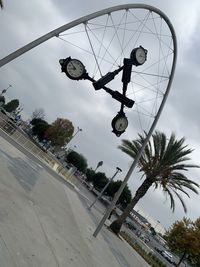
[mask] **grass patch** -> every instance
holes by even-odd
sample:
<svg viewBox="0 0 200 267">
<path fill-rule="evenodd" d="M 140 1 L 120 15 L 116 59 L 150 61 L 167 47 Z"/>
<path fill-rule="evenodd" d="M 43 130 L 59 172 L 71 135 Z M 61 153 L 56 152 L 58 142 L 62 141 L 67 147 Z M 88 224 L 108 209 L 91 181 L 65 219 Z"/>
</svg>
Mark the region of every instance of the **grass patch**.
<svg viewBox="0 0 200 267">
<path fill-rule="evenodd" d="M 128 243 L 147 263 L 153 267 L 168 267 L 158 258 L 157 258 L 155 254 L 151 253 L 147 253 L 138 243 L 133 240 L 129 234 L 123 231 L 119 233 Z"/>
</svg>

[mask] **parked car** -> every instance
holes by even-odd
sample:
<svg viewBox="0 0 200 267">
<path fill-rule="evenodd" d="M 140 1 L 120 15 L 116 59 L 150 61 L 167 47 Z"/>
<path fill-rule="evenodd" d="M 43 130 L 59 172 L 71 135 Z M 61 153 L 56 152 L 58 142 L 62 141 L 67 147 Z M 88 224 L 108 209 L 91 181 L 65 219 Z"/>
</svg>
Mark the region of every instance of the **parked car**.
<svg viewBox="0 0 200 267">
<path fill-rule="evenodd" d="M 93 188 L 93 184 L 90 182 L 88 182 L 84 181 L 84 185 L 91 191 Z"/>
<path fill-rule="evenodd" d="M 173 263 L 174 261 L 173 262 L 173 257 L 171 253 L 165 250 L 166 251 L 162 251 L 162 255 L 168 262 Z"/>
<path fill-rule="evenodd" d="M 136 228 L 134 224 L 132 224 L 134 223 L 129 220 L 124 223 L 130 230 L 136 230 Z"/>
<path fill-rule="evenodd" d="M 141 234 L 140 237 L 140 239 L 146 243 L 148 243 L 150 240 L 148 236 L 143 234 Z"/>
<path fill-rule="evenodd" d="M 163 250 L 157 247 L 153 248 L 160 254 L 162 254 Z"/>
</svg>

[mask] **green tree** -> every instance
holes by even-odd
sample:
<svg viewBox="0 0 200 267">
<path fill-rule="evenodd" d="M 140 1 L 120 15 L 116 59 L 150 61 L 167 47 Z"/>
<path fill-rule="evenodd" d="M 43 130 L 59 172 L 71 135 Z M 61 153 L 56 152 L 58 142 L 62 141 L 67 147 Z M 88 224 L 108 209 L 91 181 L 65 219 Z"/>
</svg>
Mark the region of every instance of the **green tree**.
<svg viewBox="0 0 200 267">
<path fill-rule="evenodd" d="M 3 2 L 4 1 L 0 0 L 0 6 L 2 10 L 3 8 Z"/>
<path fill-rule="evenodd" d="M 68 160 L 66 161 L 72 164 L 80 171 L 84 173 L 86 172 L 87 168 L 87 161 L 84 156 L 80 154 L 75 151 L 71 151 L 67 156 L 66 159 Z"/>
<path fill-rule="evenodd" d="M 122 209 L 126 208 L 126 207 L 130 202 L 132 198 L 132 195 L 130 190 L 127 185 L 126 185 L 122 192 L 122 193 L 119 198 L 117 203 L 121 205 Z M 116 181 L 112 181 L 109 185 L 105 192 L 109 196 L 114 197 L 115 194 L 119 189 L 122 183 L 122 181 L 118 180 Z"/>
<path fill-rule="evenodd" d="M 1 105 L 0 106 L 3 105 L 5 105 L 5 97 L 2 95 L 0 95 L 0 101 Z"/>
<path fill-rule="evenodd" d="M 89 168 L 86 170 L 86 180 L 89 182 L 93 182 L 94 174 L 95 176 L 95 171 L 93 169 Z"/>
<path fill-rule="evenodd" d="M 47 122 L 42 119 L 38 118 L 35 118 L 31 120 L 30 123 L 30 124 L 34 126 L 38 124 L 38 123 Z"/>
<path fill-rule="evenodd" d="M 4 108 L 7 112 L 11 112 L 16 110 L 19 105 L 19 100 L 18 99 L 14 99 L 12 100 L 6 104 L 5 103 Z"/>
<path fill-rule="evenodd" d="M 168 140 L 165 134 L 157 131 L 152 136 L 139 160 L 138 165 L 139 171 L 143 173 L 142 178 L 146 177 L 142 184 L 137 190 L 132 200 L 120 217 L 110 225 L 111 230 L 118 234 L 123 223 L 138 202 L 147 192 L 152 186 L 162 189 L 165 195 L 169 196 L 172 212 L 175 208 L 175 203 L 174 197 L 175 195 L 180 201 L 186 213 L 186 206 L 180 194 L 180 192 L 189 197 L 189 195 L 186 191 L 186 189 L 190 190 L 198 194 L 197 188 L 199 188 L 199 184 L 187 178 L 187 177 L 182 173 L 190 168 L 198 167 L 200 166 L 184 163 L 191 159 L 187 156 L 192 152 L 185 143 L 185 139 L 176 140 L 175 134 L 174 136 L 173 132 Z M 146 136 L 139 135 L 138 139 L 132 141 L 126 140 L 122 140 L 122 144 L 119 148 L 134 159 L 141 147 L 146 137 Z"/>
<path fill-rule="evenodd" d="M 71 139 L 72 136 L 74 131 L 74 127 L 71 121 L 67 119 L 59 118 L 57 118 L 48 129 L 46 133 L 46 137 L 50 140 L 51 140 L 52 145 L 57 146 L 63 146 L 67 141 Z"/>
<path fill-rule="evenodd" d="M 100 172 L 96 173 L 95 173 L 93 177 L 93 184 L 95 188 L 100 190 L 101 191 L 105 186 L 108 182 L 109 181 L 105 174 L 106 173 Z"/>
<path fill-rule="evenodd" d="M 37 136 L 40 142 L 41 141 L 47 136 L 45 135 L 47 130 L 50 126 L 46 121 L 38 118 L 34 118 L 30 123 L 33 125 L 32 130 L 33 134 Z"/>
<path fill-rule="evenodd" d="M 189 259 L 192 264 L 196 264 L 200 263 L 200 218 L 199 218 L 194 222 L 193 223 L 190 219 L 184 218 L 180 221 L 176 221 L 166 233 L 166 235 L 167 243 L 171 251 L 181 256 L 178 264 L 176 265 L 179 266 L 184 259 Z"/>
</svg>

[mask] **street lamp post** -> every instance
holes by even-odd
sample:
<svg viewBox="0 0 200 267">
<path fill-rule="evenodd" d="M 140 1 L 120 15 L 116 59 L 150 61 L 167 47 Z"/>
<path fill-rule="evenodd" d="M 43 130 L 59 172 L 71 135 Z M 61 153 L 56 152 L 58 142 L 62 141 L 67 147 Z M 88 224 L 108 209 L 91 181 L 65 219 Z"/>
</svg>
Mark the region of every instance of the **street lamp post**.
<svg viewBox="0 0 200 267">
<path fill-rule="evenodd" d="M 117 174 L 118 172 L 122 172 L 122 170 L 118 167 L 116 167 L 116 171 L 112 177 L 105 186 L 97 197 L 94 201 L 89 207 L 88 209 L 91 210 L 91 209 L 97 201 L 97 200 L 101 198 L 104 192 L 109 185 L 113 180 Z"/>
<path fill-rule="evenodd" d="M 70 141 L 76 136 L 78 132 L 82 131 L 82 129 L 78 127 L 77 126 L 77 131 L 76 132 L 72 137 Z"/>
<path fill-rule="evenodd" d="M 83 131 L 81 128 L 77 127 L 77 131 L 75 133 L 69 141 L 65 146 L 66 149 L 67 147 L 67 146 L 78 133 L 79 132 Z"/>
<path fill-rule="evenodd" d="M 99 167 L 103 165 L 103 161 L 99 161 L 94 171 L 95 173 L 96 171 Z"/>
<path fill-rule="evenodd" d="M 9 84 L 9 86 L 1 91 L 0 96 L 1 96 L 6 93 L 7 90 L 11 87 L 13 86 Z"/>
</svg>

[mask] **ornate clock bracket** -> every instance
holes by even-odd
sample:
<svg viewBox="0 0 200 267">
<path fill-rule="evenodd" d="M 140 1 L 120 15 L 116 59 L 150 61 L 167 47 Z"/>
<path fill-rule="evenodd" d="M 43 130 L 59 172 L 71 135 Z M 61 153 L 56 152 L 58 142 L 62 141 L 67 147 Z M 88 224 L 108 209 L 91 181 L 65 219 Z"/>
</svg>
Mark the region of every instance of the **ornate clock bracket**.
<svg viewBox="0 0 200 267">
<path fill-rule="evenodd" d="M 119 112 L 117 114 L 113 119 L 111 124 L 113 129 L 113 133 L 114 133 L 118 136 L 125 132 L 125 131 L 128 126 L 128 120 L 124 112 L 124 106 L 129 107 L 127 108 L 132 108 L 134 104 L 134 101 L 126 96 L 127 88 L 131 79 L 132 65 L 138 66 L 144 64 L 147 58 L 147 50 L 140 46 L 133 49 L 131 53 L 130 58 L 124 58 L 123 66 L 120 67 L 112 72 L 109 72 L 98 80 L 93 79 L 87 72 L 85 67 L 82 62 L 76 59 L 69 57 L 65 59 L 60 59 L 59 62 L 61 66 L 61 70 L 71 79 L 75 80 L 79 80 L 83 79 L 91 81 L 95 90 L 99 90 L 102 89 L 109 93 L 113 98 L 121 103 L 121 107 Z M 122 78 L 122 82 L 123 86 L 122 89 L 122 93 L 113 90 L 105 86 L 107 84 L 114 79 L 117 74 L 122 71 L 123 69 Z"/>
</svg>

